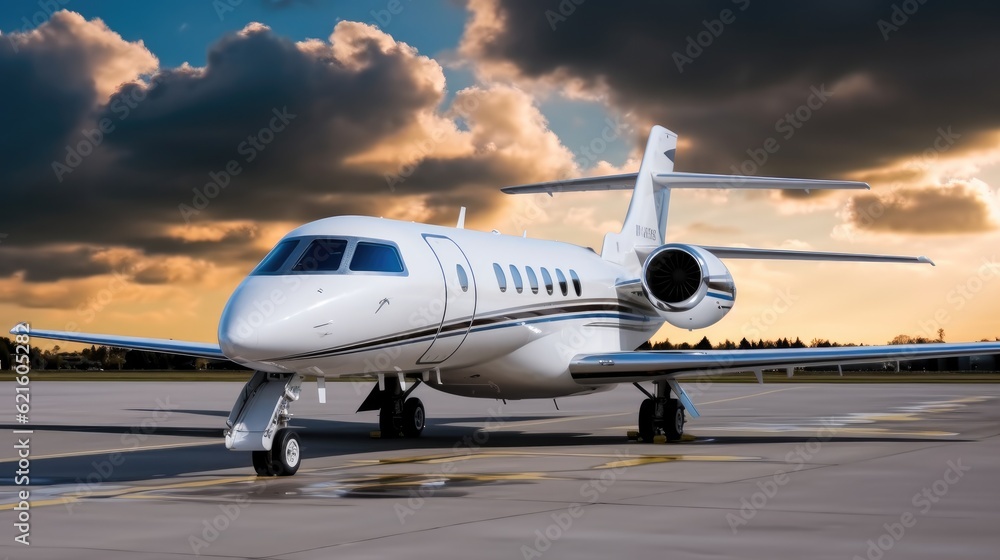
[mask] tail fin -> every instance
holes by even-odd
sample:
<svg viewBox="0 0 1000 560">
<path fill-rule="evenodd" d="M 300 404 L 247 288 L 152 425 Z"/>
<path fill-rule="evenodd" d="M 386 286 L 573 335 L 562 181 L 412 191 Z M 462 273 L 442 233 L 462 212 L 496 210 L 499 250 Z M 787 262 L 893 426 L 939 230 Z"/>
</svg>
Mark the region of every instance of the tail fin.
<svg viewBox="0 0 1000 560">
<path fill-rule="evenodd" d="M 670 189 L 652 180 L 655 174 L 672 173 L 677 145 L 677 135 L 664 127 L 657 125 L 652 127 L 638 173 L 628 211 L 620 233 L 610 233 L 606 235 L 601 256 L 606 260 L 626 266 L 630 270 L 638 271 L 641 267 L 637 247 L 656 247 L 664 244 L 664 235 L 666 226 L 670 195 Z"/>
</svg>

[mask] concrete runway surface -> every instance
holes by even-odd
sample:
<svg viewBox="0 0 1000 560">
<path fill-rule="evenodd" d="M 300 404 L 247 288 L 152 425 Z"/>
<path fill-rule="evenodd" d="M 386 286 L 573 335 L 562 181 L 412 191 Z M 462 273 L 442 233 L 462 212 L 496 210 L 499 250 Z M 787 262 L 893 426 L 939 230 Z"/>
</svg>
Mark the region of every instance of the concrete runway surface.
<svg viewBox="0 0 1000 560">
<path fill-rule="evenodd" d="M 16 543 L 16 449 L 12 383 L 2 384 L 11 419 L 0 428 L 0 557 L 85 559 L 270 558 L 292 559 L 363 558 L 869 558 L 996 558 L 1000 545 L 1000 385 L 717 384 L 693 392 L 703 417 L 688 423 L 689 442 L 661 445 L 629 442 L 624 435 L 633 428 L 641 394 L 629 385 L 598 395 L 550 401 L 501 402 L 455 398 L 421 386 L 415 393 L 427 406 L 428 426 L 419 440 L 371 440 L 376 413 L 353 414 L 371 386 L 351 383 L 328 384 L 330 403 L 318 404 L 313 384 L 305 385 L 292 422 L 303 438 L 305 462 L 295 477 L 256 479 L 248 455 L 225 451 L 220 432 L 240 385 L 232 383 L 37 382 L 31 385 L 30 547 Z"/>
</svg>

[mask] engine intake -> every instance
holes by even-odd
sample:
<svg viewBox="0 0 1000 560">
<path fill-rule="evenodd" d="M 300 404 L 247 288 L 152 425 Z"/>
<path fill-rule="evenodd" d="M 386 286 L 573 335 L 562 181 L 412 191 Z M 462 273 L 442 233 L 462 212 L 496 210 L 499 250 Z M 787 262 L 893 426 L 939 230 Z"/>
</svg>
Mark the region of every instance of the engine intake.
<svg viewBox="0 0 1000 560">
<path fill-rule="evenodd" d="M 735 301 L 735 286 L 728 270 L 718 258 L 701 247 L 681 244 L 667 244 L 656 249 L 646 259 L 642 269 L 641 282 L 645 295 L 650 302 L 671 325 L 688 329 L 704 328 L 716 323 L 728 313 Z"/>
</svg>

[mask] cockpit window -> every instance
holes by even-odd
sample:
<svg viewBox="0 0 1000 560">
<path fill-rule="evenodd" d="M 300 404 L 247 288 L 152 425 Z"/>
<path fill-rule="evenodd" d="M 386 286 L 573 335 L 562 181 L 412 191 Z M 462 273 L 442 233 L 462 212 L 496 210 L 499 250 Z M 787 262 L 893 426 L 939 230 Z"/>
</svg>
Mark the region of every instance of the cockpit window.
<svg viewBox="0 0 1000 560">
<path fill-rule="evenodd" d="M 293 272 L 334 272 L 339 270 L 348 244 L 347 240 L 341 239 L 331 239 L 321 238 L 312 240 L 306 250 L 292 269 Z"/>
<path fill-rule="evenodd" d="M 396 244 L 390 241 L 347 236 L 343 237 L 318 237 L 308 236 L 285 239 L 277 244 L 250 274 L 255 275 L 321 274 L 325 275 L 376 274 L 407 276 L 406 268 L 399 249 Z"/>
<path fill-rule="evenodd" d="M 368 242 L 358 242 L 351 260 L 350 271 L 358 271 L 400 273 L 404 270 L 401 258 L 395 246 L 385 244 Z"/>
<path fill-rule="evenodd" d="M 285 262 L 297 246 L 299 241 L 297 239 L 283 240 L 271 250 L 254 270 L 251 274 L 273 274 L 282 268 Z"/>
</svg>

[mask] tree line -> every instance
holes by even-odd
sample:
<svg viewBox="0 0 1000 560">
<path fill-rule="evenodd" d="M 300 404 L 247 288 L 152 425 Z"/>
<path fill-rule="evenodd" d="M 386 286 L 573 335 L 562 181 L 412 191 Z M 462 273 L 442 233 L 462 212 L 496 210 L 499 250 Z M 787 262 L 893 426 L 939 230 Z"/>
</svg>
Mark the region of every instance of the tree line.
<svg viewBox="0 0 1000 560">
<path fill-rule="evenodd" d="M 171 354 L 93 345 L 78 352 L 65 352 L 57 345 L 51 349 L 42 350 L 35 346 L 31 347 L 29 355 L 32 369 L 39 370 L 176 370 L 183 371 L 206 370 L 243 370 L 248 369 L 227 360 L 215 360 Z M 0 342 L 0 370 L 10 369 L 15 355 L 15 344 L 9 337 L 1 337 Z"/>
</svg>

